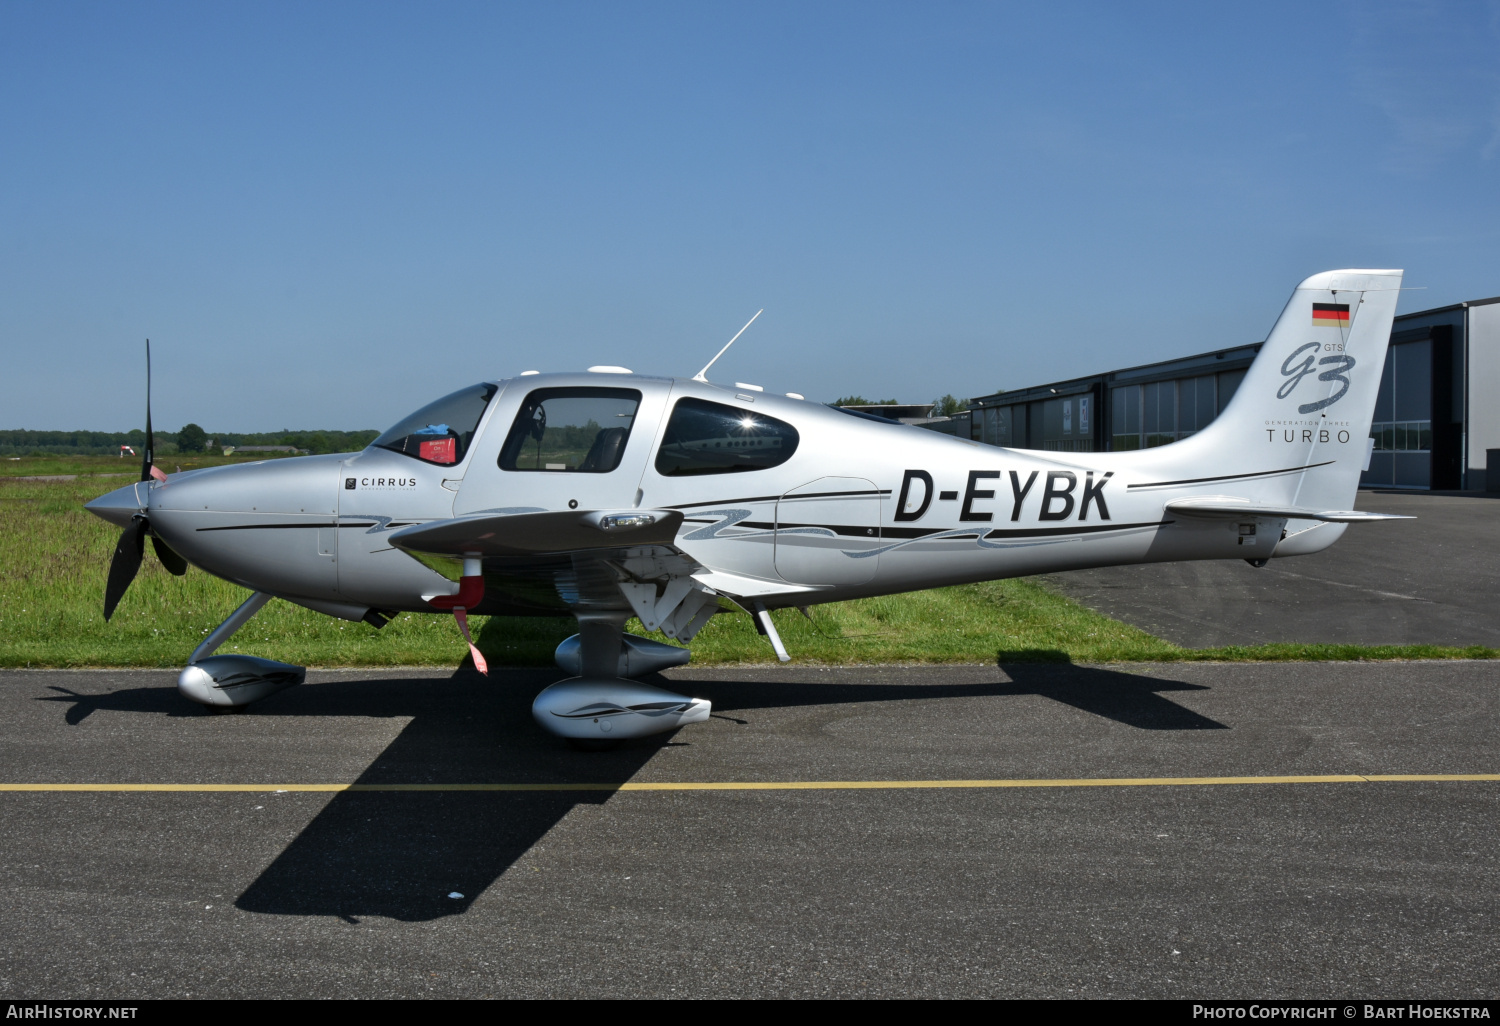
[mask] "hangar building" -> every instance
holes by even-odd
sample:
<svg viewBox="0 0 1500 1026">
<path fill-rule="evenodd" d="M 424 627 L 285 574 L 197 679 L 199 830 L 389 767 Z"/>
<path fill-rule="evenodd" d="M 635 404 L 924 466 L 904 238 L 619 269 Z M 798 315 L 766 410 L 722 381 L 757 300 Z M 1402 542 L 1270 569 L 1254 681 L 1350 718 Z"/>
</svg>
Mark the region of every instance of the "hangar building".
<svg viewBox="0 0 1500 1026">
<path fill-rule="evenodd" d="M 1496 489 L 1500 491 L 1500 296 L 1397 316 L 1394 323 L 1372 427 L 1374 448 L 1361 485 L 1432 489 L 1486 489 L 1487 448 L 1496 450 Z M 969 401 L 969 417 L 924 426 L 950 432 L 967 430 L 970 438 L 993 445 L 1071 452 L 1127 450 L 1159 446 L 1184 438 L 1207 426 L 1227 405 L 1261 346 L 1261 342 L 1178 359 L 983 396 Z"/>
</svg>

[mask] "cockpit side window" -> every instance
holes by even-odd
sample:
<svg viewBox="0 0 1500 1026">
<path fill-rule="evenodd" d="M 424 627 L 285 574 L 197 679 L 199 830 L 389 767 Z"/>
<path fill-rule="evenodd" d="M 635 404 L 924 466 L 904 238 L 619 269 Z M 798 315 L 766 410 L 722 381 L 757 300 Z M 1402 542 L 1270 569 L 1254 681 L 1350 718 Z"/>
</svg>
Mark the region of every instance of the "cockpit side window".
<svg viewBox="0 0 1500 1026">
<path fill-rule="evenodd" d="M 536 390 L 529 394 L 521 406 L 497 462 L 502 470 L 551 472 L 606 473 L 615 470 L 622 458 L 642 395 L 637 389 L 577 387 Z"/>
<path fill-rule="evenodd" d="M 497 391 L 497 386 L 485 383 L 455 392 L 424 407 L 399 422 L 377 438 L 372 445 L 437 465 L 453 465 L 463 460 L 473 439 L 474 433 L 488 403 Z"/>
<path fill-rule="evenodd" d="M 675 404 L 655 461 L 656 471 L 664 476 L 687 476 L 759 470 L 777 466 L 789 460 L 798 447 L 799 435 L 792 425 L 764 415 L 717 403 L 684 397 Z"/>
</svg>

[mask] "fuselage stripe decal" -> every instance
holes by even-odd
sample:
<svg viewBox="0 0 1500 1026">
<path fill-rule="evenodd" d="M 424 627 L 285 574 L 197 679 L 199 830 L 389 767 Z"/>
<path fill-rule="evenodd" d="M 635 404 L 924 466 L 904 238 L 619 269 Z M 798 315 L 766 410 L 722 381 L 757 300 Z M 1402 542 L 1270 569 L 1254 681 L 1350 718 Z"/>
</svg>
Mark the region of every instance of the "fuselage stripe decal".
<svg viewBox="0 0 1500 1026">
<path fill-rule="evenodd" d="M 1329 460 L 1321 463 L 1278 470 L 1192 479 L 1133 484 L 1127 485 L 1127 490 L 1185 485 L 1272 476 L 1303 471 L 1333 464 L 1338 461 Z"/>
<path fill-rule="evenodd" d="M 982 534 L 985 539 L 998 539 L 1073 535 L 1166 526 L 1176 521 L 1168 519 L 1158 521 L 1123 524 L 1105 524 L 1050 528 L 987 529 L 977 526 L 970 528 L 906 528 L 796 523 L 774 524 L 767 522 L 741 521 L 734 526 L 767 531 L 775 530 L 814 529 L 826 530 L 838 535 L 890 539 L 917 539 L 954 530 L 968 530 L 973 532 L 962 537 L 978 537 Z M 946 540 L 957 540 L 958 536 L 950 536 Z"/>
<path fill-rule="evenodd" d="M 994 539 L 1069 535 L 1165 526 L 1175 522 L 1169 519 L 1160 521 L 1125 524 L 1109 524 L 1085 526 L 1036 529 L 994 529 L 983 535 L 987 539 Z"/>
<path fill-rule="evenodd" d="M 787 523 L 773 524 L 765 522 L 754 522 L 746 520 L 734 526 L 755 528 L 763 530 L 822 529 L 841 535 L 868 537 L 879 537 L 882 528 L 869 525 L 859 526 L 827 524 L 795 523 Z"/>
<path fill-rule="evenodd" d="M 321 523 L 267 524 L 252 524 L 197 528 L 198 532 L 237 530 L 329 528 L 341 525 L 331 522 Z M 347 524 L 346 526 L 374 526 L 370 524 Z"/>
<path fill-rule="evenodd" d="M 326 528 L 330 527 L 349 528 L 368 528 L 377 525 L 372 521 L 340 521 L 336 523 L 328 523 L 262 524 L 236 525 L 200 528 L 195 529 L 200 532 L 207 531 L 278 529 L 307 528 Z M 394 522 L 385 526 L 389 529 L 412 525 L 406 522 Z"/>
<path fill-rule="evenodd" d="M 841 491 L 817 493 L 806 493 L 791 495 L 773 495 L 689 503 L 667 506 L 661 508 L 674 509 L 686 509 L 700 507 L 786 500 L 791 501 L 803 499 L 869 495 L 886 496 L 892 494 L 889 488 L 857 491 Z"/>
</svg>

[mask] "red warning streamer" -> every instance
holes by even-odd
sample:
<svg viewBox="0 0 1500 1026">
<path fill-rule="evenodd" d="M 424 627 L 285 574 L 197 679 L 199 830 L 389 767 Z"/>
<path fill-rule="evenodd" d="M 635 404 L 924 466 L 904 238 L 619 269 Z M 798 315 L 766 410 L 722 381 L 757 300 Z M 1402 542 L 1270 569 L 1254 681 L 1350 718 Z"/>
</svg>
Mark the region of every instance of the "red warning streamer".
<svg viewBox="0 0 1500 1026">
<path fill-rule="evenodd" d="M 461 606 L 455 606 L 453 611 L 456 621 L 467 644 L 476 668 L 483 675 L 487 675 L 487 663 L 480 651 L 474 643 L 470 634 L 467 622 L 466 609 Z"/>
<path fill-rule="evenodd" d="M 467 610 L 476 606 L 482 601 L 484 588 L 483 576 L 465 576 L 460 579 L 460 589 L 456 595 L 446 596 L 436 596 L 429 600 L 429 605 L 437 609 L 447 609 L 452 611 L 461 632 L 468 646 L 476 668 L 482 674 L 487 675 L 487 664 L 482 654 L 472 640 L 467 623 Z"/>
</svg>

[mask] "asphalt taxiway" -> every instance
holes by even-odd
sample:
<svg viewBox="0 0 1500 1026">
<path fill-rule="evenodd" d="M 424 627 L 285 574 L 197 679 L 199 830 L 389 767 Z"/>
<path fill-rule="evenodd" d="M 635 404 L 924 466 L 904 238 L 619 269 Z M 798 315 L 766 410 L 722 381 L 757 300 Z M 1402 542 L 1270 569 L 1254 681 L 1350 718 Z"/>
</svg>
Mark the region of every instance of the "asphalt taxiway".
<svg viewBox="0 0 1500 1026">
<path fill-rule="evenodd" d="M 609 753 L 576 754 L 530 724 L 529 700 L 555 673 L 326 672 L 239 715 L 209 715 L 178 697 L 168 672 L 7 672 L 0 675 L 0 783 L 41 789 L 0 791 L 0 995 L 10 998 L 218 996 L 810 996 L 1495 997 L 1500 990 L 1500 666 L 1444 663 L 677 670 L 674 686 L 715 701 L 714 720 Z"/>
<path fill-rule="evenodd" d="M 1359 492 L 1356 509 L 1416 517 L 1412 520 L 1351 525 L 1330 549 L 1308 556 L 1272 560 L 1262 569 L 1234 560 L 1165 563 L 1095 569 L 1049 575 L 1048 579 L 1068 595 L 1093 608 L 1186 647 L 1207 647 L 1281 642 L 1500 647 L 1500 620 L 1493 600 L 1500 587 L 1500 493 Z"/>
</svg>

